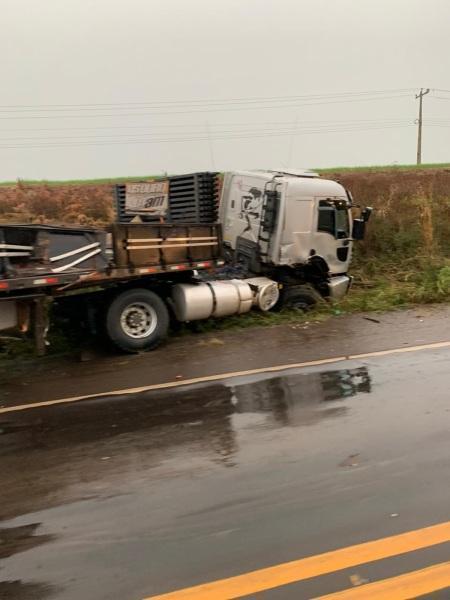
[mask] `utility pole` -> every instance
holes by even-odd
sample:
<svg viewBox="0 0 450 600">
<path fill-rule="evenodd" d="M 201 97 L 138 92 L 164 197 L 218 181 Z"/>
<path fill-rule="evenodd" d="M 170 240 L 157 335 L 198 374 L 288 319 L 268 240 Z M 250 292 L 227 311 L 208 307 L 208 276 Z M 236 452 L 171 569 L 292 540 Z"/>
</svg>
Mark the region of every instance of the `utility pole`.
<svg viewBox="0 0 450 600">
<path fill-rule="evenodd" d="M 415 96 L 416 99 L 419 99 L 419 116 L 416 122 L 418 126 L 417 154 L 417 165 L 421 165 L 422 143 L 422 110 L 423 96 L 429 93 L 431 89 L 427 88 L 428 89 L 421 88 L 420 93 Z"/>
</svg>

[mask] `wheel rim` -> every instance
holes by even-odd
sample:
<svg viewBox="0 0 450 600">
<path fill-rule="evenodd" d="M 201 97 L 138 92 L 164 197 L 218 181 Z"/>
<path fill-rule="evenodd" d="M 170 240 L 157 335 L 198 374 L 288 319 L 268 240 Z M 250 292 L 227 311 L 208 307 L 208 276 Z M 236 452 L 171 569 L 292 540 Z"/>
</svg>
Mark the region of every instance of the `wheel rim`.
<svg viewBox="0 0 450 600">
<path fill-rule="evenodd" d="M 157 314 L 153 307 L 147 303 L 143 302 L 136 302 L 129 305 L 122 311 L 120 319 L 121 327 L 125 334 L 134 339 L 140 339 L 148 337 L 155 331 L 157 324 Z"/>
<path fill-rule="evenodd" d="M 315 303 L 309 297 L 301 295 L 295 295 L 289 299 L 288 298 L 287 305 L 288 307 L 295 310 L 299 310 L 305 312 L 311 310 L 314 306 Z"/>
<path fill-rule="evenodd" d="M 297 310 L 306 311 L 311 308 L 310 304 L 309 304 L 304 300 L 298 299 L 300 300 L 294 300 L 291 305 L 292 307 L 293 308 Z"/>
</svg>

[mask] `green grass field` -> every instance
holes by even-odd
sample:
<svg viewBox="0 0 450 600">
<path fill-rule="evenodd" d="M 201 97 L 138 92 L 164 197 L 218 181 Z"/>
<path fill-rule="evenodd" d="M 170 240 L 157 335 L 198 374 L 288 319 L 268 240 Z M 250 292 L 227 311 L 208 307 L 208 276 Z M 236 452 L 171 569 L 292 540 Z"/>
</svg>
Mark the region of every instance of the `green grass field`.
<svg viewBox="0 0 450 600">
<path fill-rule="evenodd" d="M 312 169 L 314 171 L 324 174 L 338 172 L 359 172 L 402 171 L 428 169 L 441 169 L 450 168 L 450 163 L 431 163 L 419 165 L 412 164 L 398 165 L 347 166 Z M 19 180 L 26 185 L 47 185 L 51 186 L 66 185 L 85 185 L 112 184 L 146 180 L 157 176 L 148 174 L 146 175 L 91 179 L 69 180 Z M 12 186 L 17 184 L 17 180 L 0 182 L 0 186 Z"/>
<path fill-rule="evenodd" d="M 356 166 L 350 167 L 337 167 L 316 169 L 312 169 L 320 173 L 347 172 L 374 172 L 387 171 L 391 172 L 427 169 L 441 169 L 450 168 L 450 163 L 428 163 L 420 165 L 412 164 L 399 165 L 401 164 L 390 165 Z"/>
<path fill-rule="evenodd" d="M 70 180 L 31 180 L 21 179 L 17 181 L 8 181 L 0 182 L 0 187 L 6 187 L 16 185 L 19 181 L 24 184 L 29 185 L 47 185 L 51 186 L 68 185 L 86 185 L 109 184 L 121 183 L 129 181 L 131 182 L 149 179 L 155 177 L 154 175 L 144 175 L 140 176 L 107 178 L 92 179 Z"/>
</svg>

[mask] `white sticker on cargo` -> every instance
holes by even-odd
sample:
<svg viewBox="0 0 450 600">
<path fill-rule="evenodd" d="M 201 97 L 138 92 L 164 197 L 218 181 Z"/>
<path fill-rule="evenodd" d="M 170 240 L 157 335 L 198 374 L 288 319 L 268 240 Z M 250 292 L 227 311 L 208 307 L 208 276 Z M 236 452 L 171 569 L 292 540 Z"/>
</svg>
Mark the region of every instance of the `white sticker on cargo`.
<svg viewBox="0 0 450 600">
<path fill-rule="evenodd" d="M 137 215 L 141 214 L 146 215 L 165 216 L 168 209 L 168 180 L 163 181 L 156 181 L 141 183 L 134 183 L 126 184 L 125 197 L 125 213 L 130 214 Z"/>
</svg>

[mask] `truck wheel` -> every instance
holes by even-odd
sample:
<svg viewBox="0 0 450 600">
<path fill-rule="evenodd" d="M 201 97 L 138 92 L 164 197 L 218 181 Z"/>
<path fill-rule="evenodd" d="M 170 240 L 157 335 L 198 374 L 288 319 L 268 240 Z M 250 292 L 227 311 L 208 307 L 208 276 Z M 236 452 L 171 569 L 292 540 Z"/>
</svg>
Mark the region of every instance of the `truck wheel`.
<svg viewBox="0 0 450 600">
<path fill-rule="evenodd" d="M 167 335 L 169 324 L 169 314 L 165 304 L 157 294 L 145 289 L 132 289 L 118 295 L 109 306 L 106 317 L 106 330 L 111 341 L 122 350 L 132 353 L 155 348 Z"/>
<path fill-rule="evenodd" d="M 279 300 L 275 306 L 275 310 L 280 310 L 285 308 L 301 310 L 305 312 L 312 309 L 318 302 L 322 301 L 322 298 L 318 292 L 306 285 L 299 285 L 295 286 L 288 286 L 282 289 Z"/>
</svg>

